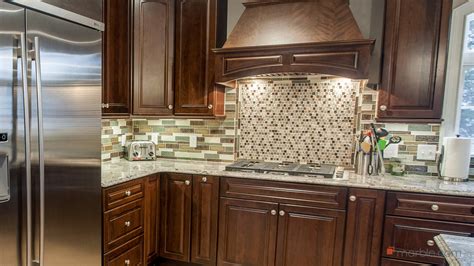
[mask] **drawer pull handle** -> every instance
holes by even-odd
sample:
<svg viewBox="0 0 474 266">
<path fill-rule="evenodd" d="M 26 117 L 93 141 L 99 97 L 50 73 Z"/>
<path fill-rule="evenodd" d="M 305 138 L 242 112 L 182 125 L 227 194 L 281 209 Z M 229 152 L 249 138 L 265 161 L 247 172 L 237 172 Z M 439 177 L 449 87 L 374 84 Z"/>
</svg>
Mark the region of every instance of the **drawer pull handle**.
<svg viewBox="0 0 474 266">
<path fill-rule="evenodd" d="M 428 240 L 427 243 L 427 245 L 431 247 L 434 246 L 435 242 L 432 240 Z"/>
<path fill-rule="evenodd" d="M 186 180 L 185 183 L 186 186 L 188 186 L 192 183 L 188 180 Z"/>
<path fill-rule="evenodd" d="M 271 215 L 274 216 L 278 213 L 277 212 L 276 210 L 271 210 Z"/>
<path fill-rule="evenodd" d="M 126 265 L 130 265 L 130 260 L 128 259 L 124 261 L 125 266 Z"/>
<path fill-rule="evenodd" d="M 130 221 L 126 221 L 125 224 L 126 227 L 130 227 L 131 226 L 131 222 Z"/>
<path fill-rule="evenodd" d="M 202 177 L 202 182 L 206 183 L 207 181 L 207 177 Z"/>
<path fill-rule="evenodd" d="M 131 196 L 132 192 L 131 194 L 131 190 L 130 192 L 129 190 L 125 192 L 125 196 L 128 196 L 126 197 Z"/>
<path fill-rule="evenodd" d="M 280 209 L 279 215 L 281 216 L 285 216 L 285 211 L 281 210 Z"/>
<path fill-rule="evenodd" d="M 437 205 L 432 205 L 431 208 L 433 211 L 438 211 L 439 210 L 439 206 Z"/>
<path fill-rule="evenodd" d="M 349 198 L 350 201 L 355 202 L 357 199 L 357 197 L 353 195 L 352 194 Z"/>
</svg>

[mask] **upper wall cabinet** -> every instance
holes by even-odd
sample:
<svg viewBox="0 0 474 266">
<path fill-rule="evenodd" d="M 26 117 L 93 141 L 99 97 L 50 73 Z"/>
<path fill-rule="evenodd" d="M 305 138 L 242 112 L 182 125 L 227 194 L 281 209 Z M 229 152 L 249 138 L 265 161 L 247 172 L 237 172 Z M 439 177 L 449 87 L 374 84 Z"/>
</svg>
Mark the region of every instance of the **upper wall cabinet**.
<svg viewBox="0 0 474 266">
<path fill-rule="evenodd" d="M 138 115 L 173 115 L 173 77 L 174 33 L 174 0 L 134 0 L 134 58 L 133 91 L 133 114 Z"/>
<path fill-rule="evenodd" d="M 175 64 L 175 115 L 203 115 L 207 116 L 217 114 L 221 111 L 222 107 L 218 102 L 223 95 L 222 88 L 215 86 L 214 69 L 215 59 L 211 50 L 219 46 L 225 38 L 226 30 L 225 16 L 227 4 L 225 0 L 176 0 L 176 26 L 175 39 L 176 43 Z"/>
<path fill-rule="evenodd" d="M 441 121 L 445 79 L 449 24 L 452 8 L 452 0 L 387 0 L 382 83 L 379 99 L 378 114 L 379 121 L 403 121 L 407 122 L 426 121 L 437 122 Z"/>
<path fill-rule="evenodd" d="M 104 37 L 104 57 L 103 62 L 104 66 L 103 71 L 103 100 L 102 109 L 104 115 L 128 115 L 130 112 L 130 100 L 131 68 L 131 31 L 130 27 L 131 23 L 131 0 L 104 0 L 104 8 L 105 28 Z"/>
</svg>

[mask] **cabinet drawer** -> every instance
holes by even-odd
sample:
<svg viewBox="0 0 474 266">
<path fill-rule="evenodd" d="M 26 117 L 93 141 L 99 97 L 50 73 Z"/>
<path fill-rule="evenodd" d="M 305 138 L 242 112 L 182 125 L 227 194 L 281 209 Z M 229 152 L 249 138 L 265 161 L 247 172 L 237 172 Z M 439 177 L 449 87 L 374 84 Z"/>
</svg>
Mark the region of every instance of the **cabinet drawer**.
<svg viewBox="0 0 474 266">
<path fill-rule="evenodd" d="M 338 209 L 345 209 L 346 205 L 347 189 L 338 187 L 324 186 L 301 184 L 278 182 L 256 180 L 233 178 L 221 178 L 221 196 L 226 197 L 247 199 L 268 201 L 320 207 Z"/>
<path fill-rule="evenodd" d="M 394 215 L 442 220 L 474 223 L 474 198 L 453 197 L 447 196 L 427 195 L 408 193 L 398 193 L 390 192 L 387 197 L 387 213 Z"/>
<path fill-rule="evenodd" d="M 444 257 L 434 241 L 434 237 L 440 234 L 448 234 L 464 236 L 468 236 L 474 232 L 474 225 L 468 224 L 445 222 L 388 216 L 387 215 L 385 225 L 383 256 L 387 257 L 396 258 L 403 260 L 415 261 L 425 263 L 444 264 Z"/>
<path fill-rule="evenodd" d="M 144 186 L 143 179 L 138 180 L 129 182 L 106 189 L 103 194 L 104 196 L 104 209 L 109 210 L 125 204 L 141 198 L 143 197 Z"/>
<path fill-rule="evenodd" d="M 104 256 L 104 266 L 123 266 L 125 265 L 130 266 L 139 266 L 144 265 L 143 260 L 143 237 L 139 237 L 134 239 L 113 251 L 108 254 Z"/>
<path fill-rule="evenodd" d="M 381 265 L 384 266 L 433 266 L 436 264 L 429 264 L 413 262 L 390 259 L 387 259 L 385 257 L 382 261 Z"/>
<path fill-rule="evenodd" d="M 121 245 L 133 238 L 138 236 L 143 233 L 143 203 L 142 199 L 137 201 L 133 202 L 105 213 L 104 218 L 104 222 L 105 226 L 104 231 L 104 238 L 105 250 L 108 251 Z"/>
</svg>

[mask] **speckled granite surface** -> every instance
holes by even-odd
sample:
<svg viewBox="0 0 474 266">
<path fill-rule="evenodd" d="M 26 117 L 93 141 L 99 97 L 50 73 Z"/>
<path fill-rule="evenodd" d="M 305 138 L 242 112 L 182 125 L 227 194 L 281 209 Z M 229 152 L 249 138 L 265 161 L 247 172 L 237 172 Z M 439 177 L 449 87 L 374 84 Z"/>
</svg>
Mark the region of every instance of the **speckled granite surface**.
<svg viewBox="0 0 474 266">
<path fill-rule="evenodd" d="M 229 172 L 225 170 L 226 163 L 186 160 L 164 159 L 158 159 L 157 161 L 151 162 L 131 162 L 124 160 L 115 163 L 109 162 L 102 163 L 102 187 L 108 187 L 142 177 L 157 173 L 164 172 L 219 176 L 228 177 L 249 178 L 253 179 L 278 181 L 338 186 L 378 189 L 413 192 L 429 193 L 449 195 L 468 196 L 474 196 L 474 182 L 459 183 L 445 182 L 433 177 L 417 176 L 393 177 L 394 176 L 377 177 L 364 177 L 352 174 L 348 180 L 340 180 L 319 178 L 298 176 L 287 176 L 267 174 L 236 172 Z"/>
<path fill-rule="evenodd" d="M 474 238 L 470 237 L 465 237 L 450 235 L 442 234 L 434 238 L 436 243 L 445 257 L 450 266 L 474 266 Z"/>
</svg>

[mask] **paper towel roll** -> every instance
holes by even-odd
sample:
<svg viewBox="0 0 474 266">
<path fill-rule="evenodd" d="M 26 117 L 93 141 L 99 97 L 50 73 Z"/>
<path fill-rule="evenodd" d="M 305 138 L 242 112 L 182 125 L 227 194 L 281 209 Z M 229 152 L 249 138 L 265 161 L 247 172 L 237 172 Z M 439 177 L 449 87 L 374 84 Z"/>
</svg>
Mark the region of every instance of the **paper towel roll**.
<svg viewBox="0 0 474 266">
<path fill-rule="evenodd" d="M 471 154 L 471 139 L 467 138 L 452 137 L 444 138 L 444 147 L 443 162 L 441 172 L 441 176 L 444 177 L 464 179 L 468 179 L 469 175 L 469 171 Z"/>
</svg>

